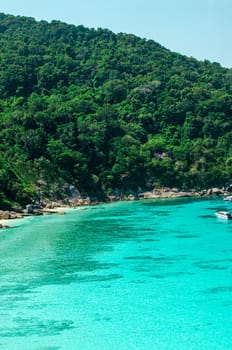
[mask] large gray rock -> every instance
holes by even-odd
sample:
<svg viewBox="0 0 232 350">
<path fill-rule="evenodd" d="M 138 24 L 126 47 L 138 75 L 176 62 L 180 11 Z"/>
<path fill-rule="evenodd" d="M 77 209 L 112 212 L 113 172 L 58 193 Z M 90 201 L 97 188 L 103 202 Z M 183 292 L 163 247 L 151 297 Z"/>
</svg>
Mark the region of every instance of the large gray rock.
<svg viewBox="0 0 232 350">
<path fill-rule="evenodd" d="M 32 214 L 33 212 L 33 205 L 31 204 L 27 204 L 29 205 L 26 205 L 25 213 L 28 214 Z"/>
<path fill-rule="evenodd" d="M 220 195 L 224 193 L 224 191 L 222 189 L 218 188 L 212 188 L 212 194 L 216 195 Z"/>
<path fill-rule="evenodd" d="M 73 185 L 69 184 L 66 184 L 65 187 L 65 192 L 68 197 L 71 197 L 72 200 L 77 200 L 82 198 L 81 194 L 77 188 Z"/>
</svg>

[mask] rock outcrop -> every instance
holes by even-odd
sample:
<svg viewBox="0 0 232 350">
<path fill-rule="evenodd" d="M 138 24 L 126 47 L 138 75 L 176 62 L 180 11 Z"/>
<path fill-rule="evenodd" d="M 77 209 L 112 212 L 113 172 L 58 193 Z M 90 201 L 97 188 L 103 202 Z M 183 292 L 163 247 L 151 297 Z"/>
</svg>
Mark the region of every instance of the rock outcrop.
<svg viewBox="0 0 232 350">
<path fill-rule="evenodd" d="M 5 210 L 7 211 L 0 210 L 0 220 L 5 220 L 16 219 L 21 218 L 25 216 L 55 214 L 54 213 L 62 215 L 66 213 L 61 207 L 72 207 L 88 205 L 95 205 L 102 202 L 96 199 L 97 198 L 92 199 L 89 197 L 83 198 L 78 190 L 75 186 L 66 184 L 66 196 L 63 200 L 51 201 L 41 201 L 38 203 L 32 203 L 27 205 L 25 209 L 23 209 L 20 207 L 12 207 L 12 210 Z M 217 196 L 222 195 L 226 196 L 230 194 L 226 189 L 222 188 L 215 188 L 200 190 L 202 191 L 190 190 L 186 191 L 175 188 L 160 188 L 158 189 L 154 189 L 151 191 L 135 193 L 132 193 L 128 195 L 119 192 L 115 195 L 110 195 L 106 197 L 105 202 L 112 202 L 122 200 L 128 200 L 130 201 L 144 199 L 159 199 L 172 198 L 212 196 Z M 0 229 L 9 227 L 4 223 L 0 223 Z"/>
</svg>

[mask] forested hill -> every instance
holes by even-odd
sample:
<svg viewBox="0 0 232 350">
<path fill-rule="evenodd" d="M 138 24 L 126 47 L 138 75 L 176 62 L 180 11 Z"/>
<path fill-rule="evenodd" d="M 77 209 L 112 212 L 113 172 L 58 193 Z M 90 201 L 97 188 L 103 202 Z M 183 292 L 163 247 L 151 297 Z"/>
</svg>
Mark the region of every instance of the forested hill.
<svg viewBox="0 0 232 350">
<path fill-rule="evenodd" d="M 228 183 L 231 177 L 232 165 L 232 71 L 221 67 L 218 63 L 202 62 L 171 52 L 152 40 L 147 40 L 128 34 L 115 34 L 106 29 L 88 29 L 83 26 L 70 25 L 57 21 L 48 22 L 44 21 L 36 22 L 33 18 L 19 17 L 0 14 L 0 204 L 11 202 L 24 203 L 38 196 L 46 197 L 59 195 L 64 183 L 74 184 L 82 193 L 93 195 L 108 194 L 116 190 L 125 192 L 164 186 L 177 186 L 183 188 L 201 188 Z"/>
</svg>

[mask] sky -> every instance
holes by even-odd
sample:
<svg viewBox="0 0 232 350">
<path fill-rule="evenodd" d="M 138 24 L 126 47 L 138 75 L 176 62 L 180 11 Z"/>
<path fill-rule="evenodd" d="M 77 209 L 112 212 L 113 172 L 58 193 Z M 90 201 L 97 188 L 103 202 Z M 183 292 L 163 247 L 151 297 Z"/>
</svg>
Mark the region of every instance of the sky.
<svg viewBox="0 0 232 350">
<path fill-rule="evenodd" d="M 59 20 L 70 24 L 79 25 L 83 25 L 90 28 L 107 28 L 116 33 L 122 32 L 134 34 L 143 38 L 152 39 L 159 43 L 163 46 L 173 51 L 202 60 L 206 59 L 212 62 L 218 62 L 225 67 L 232 68 L 232 48 L 231 44 L 232 32 L 232 0 L 0 0 L 0 12 L 8 14 L 27 16 L 33 17 L 39 20 Z"/>
</svg>

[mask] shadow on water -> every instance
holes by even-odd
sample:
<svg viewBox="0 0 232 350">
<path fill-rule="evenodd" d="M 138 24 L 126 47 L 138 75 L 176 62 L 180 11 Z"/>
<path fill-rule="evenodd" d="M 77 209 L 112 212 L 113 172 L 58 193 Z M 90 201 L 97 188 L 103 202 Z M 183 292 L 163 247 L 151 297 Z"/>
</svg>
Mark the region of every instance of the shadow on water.
<svg viewBox="0 0 232 350">
<path fill-rule="evenodd" d="M 226 294 L 231 293 L 232 293 L 232 286 L 219 286 L 221 287 L 210 288 L 204 291 L 205 294 L 213 294 L 211 295 L 226 293 Z"/>
<path fill-rule="evenodd" d="M 0 337 L 22 337 L 35 335 L 44 336 L 53 336 L 58 335 L 65 330 L 69 330 L 75 328 L 76 328 L 71 320 L 64 320 L 60 321 L 52 320 L 42 321 L 36 318 L 22 318 L 20 317 L 13 320 L 15 326 L 7 328 L 0 328 Z"/>
</svg>

